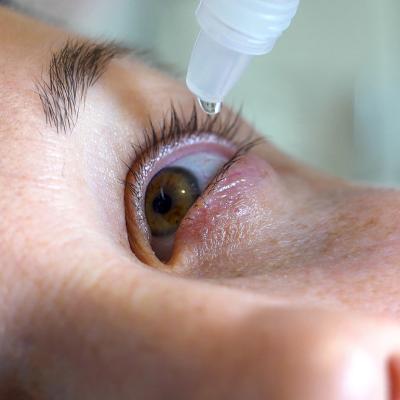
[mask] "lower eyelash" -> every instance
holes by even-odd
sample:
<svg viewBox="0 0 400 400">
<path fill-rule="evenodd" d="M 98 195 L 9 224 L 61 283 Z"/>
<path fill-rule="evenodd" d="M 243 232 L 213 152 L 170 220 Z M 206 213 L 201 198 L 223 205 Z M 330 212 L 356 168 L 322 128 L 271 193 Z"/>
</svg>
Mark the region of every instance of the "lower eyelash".
<svg viewBox="0 0 400 400">
<path fill-rule="evenodd" d="M 240 111 L 223 117 L 219 114 L 213 117 L 200 115 L 194 102 L 192 111 L 189 117 L 185 118 L 183 112 L 179 114 L 175 106 L 172 103 L 170 112 L 163 119 L 157 129 L 151 119 L 149 122 L 149 127 L 144 130 L 142 142 L 132 146 L 134 154 L 134 161 L 130 164 L 126 164 L 131 174 L 133 174 L 135 183 L 130 183 L 128 188 L 134 198 L 136 203 L 139 204 L 143 191 L 143 182 L 151 166 L 162 154 L 165 148 L 177 146 L 182 142 L 198 138 L 206 133 L 210 133 L 235 146 L 236 150 L 233 156 L 228 160 L 210 183 L 204 192 L 207 193 L 225 176 L 230 167 L 262 140 L 260 139 L 253 139 L 255 133 L 251 130 L 247 136 L 240 141 L 236 140 L 239 131 L 242 125 L 240 117 Z"/>
<path fill-rule="evenodd" d="M 256 146 L 264 142 L 264 138 L 257 138 L 253 140 L 248 140 L 247 142 L 242 144 L 231 158 L 222 166 L 220 170 L 212 180 L 209 184 L 204 191 L 204 193 L 209 194 L 212 192 L 219 182 L 221 182 L 225 177 L 230 168 L 244 156 L 252 149 Z"/>
</svg>

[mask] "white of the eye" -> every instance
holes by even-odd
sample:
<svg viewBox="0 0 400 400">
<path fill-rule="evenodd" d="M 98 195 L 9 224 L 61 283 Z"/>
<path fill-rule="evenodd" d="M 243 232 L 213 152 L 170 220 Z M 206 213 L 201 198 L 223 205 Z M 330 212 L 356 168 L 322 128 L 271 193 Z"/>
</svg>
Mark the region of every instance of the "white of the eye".
<svg viewBox="0 0 400 400">
<path fill-rule="evenodd" d="M 227 158 L 216 153 L 210 152 L 209 153 L 203 152 L 197 152 L 181 158 L 169 165 L 169 167 L 176 166 L 182 167 L 190 172 L 197 178 L 200 191 L 203 191 L 209 183 L 215 176 L 221 168 L 228 160 Z"/>
</svg>

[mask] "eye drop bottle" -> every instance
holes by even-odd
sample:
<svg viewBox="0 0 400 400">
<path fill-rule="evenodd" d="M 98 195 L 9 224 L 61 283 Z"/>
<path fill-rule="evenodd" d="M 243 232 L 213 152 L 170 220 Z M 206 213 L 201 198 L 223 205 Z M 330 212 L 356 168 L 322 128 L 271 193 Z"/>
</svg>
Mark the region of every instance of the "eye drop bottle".
<svg viewBox="0 0 400 400">
<path fill-rule="evenodd" d="M 204 111 L 211 115 L 219 112 L 223 99 L 238 80 L 253 56 L 265 54 L 271 51 L 282 32 L 287 29 L 298 8 L 299 0 L 201 0 L 196 12 L 196 17 L 201 29 L 194 46 L 188 68 L 186 82 L 189 89 L 198 99 Z"/>
</svg>

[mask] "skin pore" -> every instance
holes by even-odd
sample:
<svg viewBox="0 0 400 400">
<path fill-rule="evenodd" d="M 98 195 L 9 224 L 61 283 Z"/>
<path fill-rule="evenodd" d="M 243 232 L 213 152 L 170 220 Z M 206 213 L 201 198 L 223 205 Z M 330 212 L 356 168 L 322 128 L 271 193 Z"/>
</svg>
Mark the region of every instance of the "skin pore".
<svg viewBox="0 0 400 400">
<path fill-rule="evenodd" d="M 400 314 L 398 289 L 400 282 L 400 193 L 395 190 L 366 188 L 328 177 L 295 162 L 266 142 L 256 147 L 232 166 L 209 194 L 199 199 L 177 231 L 172 257 L 166 265 L 157 261 L 143 238 L 142 253 L 136 254 L 131 250 L 135 211 L 125 185 L 136 178 L 127 171 L 136 158 L 132 146 L 141 142 L 150 118 L 157 127 L 175 104 L 182 118 L 188 119 L 193 109 L 193 99 L 185 86 L 133 56 L 121 55 L 103 61 L 102 73 L 77 95 L 72 122 L 58 125 L 46 113 L 40 89 L 47 82 L 52 58 L 73 41 L 86 41 L 0 7 L 0 399 L 257 399 L 394 400 L 400 397 Z M 251 127 L 242 121 L 238 135 L 245 138 Z"/>
</svg>

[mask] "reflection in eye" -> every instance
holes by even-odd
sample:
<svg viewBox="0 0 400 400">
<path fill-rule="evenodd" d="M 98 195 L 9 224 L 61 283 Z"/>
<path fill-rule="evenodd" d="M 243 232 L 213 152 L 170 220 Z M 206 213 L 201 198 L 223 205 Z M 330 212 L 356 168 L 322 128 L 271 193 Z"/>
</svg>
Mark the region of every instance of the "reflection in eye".
<svg viewBox="0 0 400 400">
<path fill-rule="evenodd" d="M 162 262 L 168 262 L 175 248 L 175 234 L 182 222 L 199 197 L 207 196 L 205 189 L 222 174 L 240 157 L 253 147 L 254 143 L 249 134 L 244 140 L 236 141 L 235 136 L 241 125 L 237 115 L 232 114 L 228 117 L 207 117 L 201 120 L 198 117 L 195 105 L 188 119 L 180 117 L 173 108 L 170 117 L 162 121 L 160 127 L 156 128 L 150 123 L 150 130 L 145 131 L 144 143 L 135 147 L 135 159 L 129 167 L 126 183 L 125 200 L 127 229 L 129 242 L 133 251 L 137 257 L 147 264 L 163 268 Z"/>
</svg>

